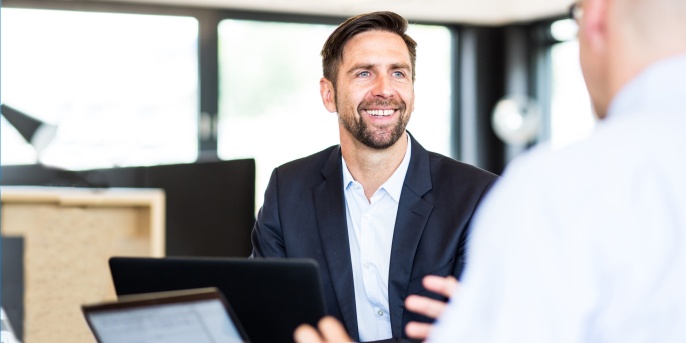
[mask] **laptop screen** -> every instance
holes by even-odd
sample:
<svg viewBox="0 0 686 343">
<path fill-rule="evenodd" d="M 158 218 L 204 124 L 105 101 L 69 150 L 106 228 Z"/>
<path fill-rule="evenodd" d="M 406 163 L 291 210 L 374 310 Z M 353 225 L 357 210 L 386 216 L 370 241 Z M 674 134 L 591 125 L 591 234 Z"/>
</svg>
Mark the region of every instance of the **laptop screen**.
<svg viewBox="0 0 686 343">
<path fill-rule="evenodd" d="M 241 328 L 221 294 L 211 287 L 199 290 L 191 290 L 180 292 L 161 292 L 125 297 L 116 302 L 83 306 L 83 312 L 99 343 L 152 343 L 219 342 L 242 343 L 247 342 Z"/>
<path fill-rule="evenodd" d="M 217 287 L 228 301 L 252 343 L 268 343 L 293 342 L 293 331 L 301 324 L 306 323 L 316 326 L 318 321 L 325 315 L 326 311 L 318 266 L 314 260 L 298 259 L 200 258 L 176 257 L 154 258 L 150 257 L 111 257 L 109 262 L 113 283 L 118 296 L 152 292 L 209 287 Z"/>
</svg>

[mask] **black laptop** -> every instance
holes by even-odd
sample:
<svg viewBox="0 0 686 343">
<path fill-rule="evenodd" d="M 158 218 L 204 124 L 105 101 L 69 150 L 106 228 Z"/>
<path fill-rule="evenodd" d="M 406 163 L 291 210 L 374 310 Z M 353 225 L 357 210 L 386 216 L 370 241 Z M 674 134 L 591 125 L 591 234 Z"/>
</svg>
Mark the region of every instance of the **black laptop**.
<svg viewBox="0 0 686 343">
<path fill-rule="evenodd" d="M 82 305 L 82 311 L 98 343 L 180 343 L 195 342 L 249 343 L 249 340 L 235 314 L 226 300 L 216 287 L 149 293 L 118 297 L 118 301 Z"/>
<path fill-rule="evenodd" d="M 303 322 L 314 325 L 326 314 L 317 262 L 309 259 L 269 259 L 170 257 L 163 258 L 141 257 L 111 257 L 109 263 L 115 289 L 118 296 L 154 292 L 211 287 L 216 287 L 221 291 L 231 305 L 251 342 L 256 343 L 292 342 L 294 329 Z"/>
</svg>

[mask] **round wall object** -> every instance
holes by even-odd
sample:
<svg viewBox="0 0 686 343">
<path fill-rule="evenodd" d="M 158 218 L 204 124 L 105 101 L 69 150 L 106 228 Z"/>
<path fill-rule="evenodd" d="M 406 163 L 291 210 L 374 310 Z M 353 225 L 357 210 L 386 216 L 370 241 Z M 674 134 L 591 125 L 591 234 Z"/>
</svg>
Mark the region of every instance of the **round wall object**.
<svg viewBox="0 0 686 343">
<path fill-rule="evenodd" d="M 527 96 L 517 95 L 512 96 L 507 96 L 498 101 L 493 111 L 491 121 L 492 127 L 496 135 L 504 142 L 508 144 L 521 146 L 533 142 L 537 136 L 540 125 L 540 112 L 536 101 Z"/>
</svg>

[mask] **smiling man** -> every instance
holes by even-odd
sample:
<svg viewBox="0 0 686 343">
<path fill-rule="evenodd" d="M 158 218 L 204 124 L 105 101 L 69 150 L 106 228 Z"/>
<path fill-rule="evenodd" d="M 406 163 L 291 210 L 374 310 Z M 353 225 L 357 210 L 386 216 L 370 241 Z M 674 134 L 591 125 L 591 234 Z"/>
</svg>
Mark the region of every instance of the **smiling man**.
<svg viewBox="0 0 686 343">
<path fill-rule="evenodd" d="M 408 23 L 404 18 L 392 12 L 376 12 L 349 18 L 330 35 L 322 50 L 324 76 L 320 82 L 320 91 L 325 108 L 339 117 L 340 144 L 276 168 L 271 177 L 253 232 L 253 257 L 314 258 L 319 264 L 328 313 L 343 322 L 347 331 L 354 340 L 369 341 L 404 336 L 404 325 L 410 321 L 430 321 L 404 309 L 403 302 L 409 294 L 426 293 L 421 280 L 427 274 L 459 277 L 463 268 L 467 228 L 478 203 L 496 179 L 495 175 L 426 150 L 405 129 L 414 109 L 414 83 L 416 42 L 405 33 Z"/>
</svg>

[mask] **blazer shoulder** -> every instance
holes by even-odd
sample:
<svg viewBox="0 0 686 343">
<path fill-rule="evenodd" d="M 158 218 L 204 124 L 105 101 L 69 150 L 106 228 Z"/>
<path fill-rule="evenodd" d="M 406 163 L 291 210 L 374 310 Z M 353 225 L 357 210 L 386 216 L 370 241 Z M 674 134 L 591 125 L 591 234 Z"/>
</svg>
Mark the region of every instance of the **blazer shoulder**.
<svg viewBox="0 0 686 343">
<path fill-rule="evenodd" d="M 442 177 L 450 177 L 450 176 L 474 183 L 489 185 L 499 178 L 499 176 L 493 173 L 469 164 L 457 160 L 434 152 L 429 152 L 432 175 L 438 175 Z"/>
<path fill-rule="evenodd" d="M 340 155 L 340 150 L 339 145 L 335 145 L 311 155 L 294 160 L 281 165 L 275 169 L 275 172 L 281 176 L 285 177 L 292 176 L 296 176 L 310 175 L 314 173 L 320 173 L 327 164 L 328 161 L 333 158 L 332 154 L 336 154 Z"/>
</svg>

